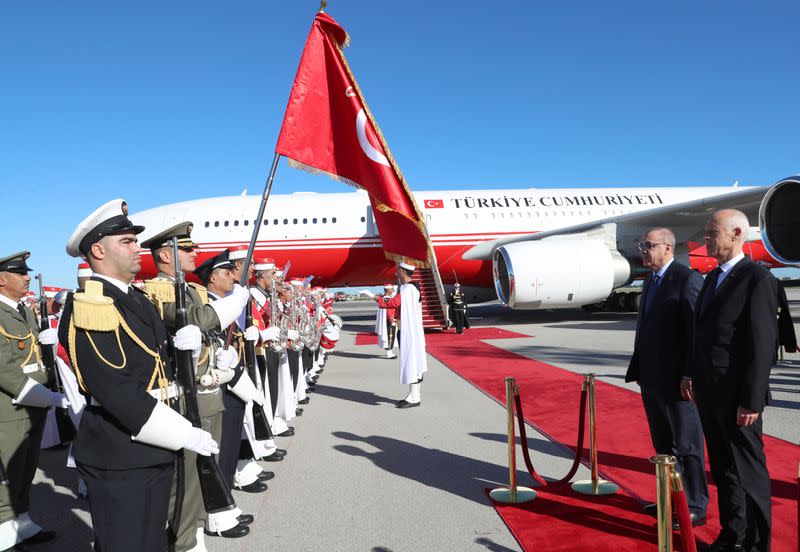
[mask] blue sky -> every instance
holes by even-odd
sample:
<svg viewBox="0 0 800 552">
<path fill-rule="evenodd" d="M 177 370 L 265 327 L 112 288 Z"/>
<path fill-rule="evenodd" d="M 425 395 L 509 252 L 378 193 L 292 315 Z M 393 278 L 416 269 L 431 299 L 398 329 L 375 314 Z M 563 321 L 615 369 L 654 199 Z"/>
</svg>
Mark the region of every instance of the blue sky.
<svg viewBox="0 0 800 552">
<path fill-rule="evenodd" d="M 768 184 L 800 171 L 799 41 L 795 38 L 800 2 L 711 1 L 707 2 L 502 2 L 428 1 L 379 2 L 331 0 L 328 10 L 349 32 L 353 43 L 345 53 L 398 162 L 413 189 L 520 187 L 691 185 Z M 97 206 L 114 197 L 126 197 L 134 211 L 180 200 L 261 190 L 301 51 L 319 2 L 274 0 L 213 2 L 204 0 L 118 2 L 10 0 L 0 3 L 0 219 L 0 256 L 25 248 L 34 252 L 29 264 L 54 284 L 73 285 L 75 262 L 64 254 L 64 244 L 77 222 Z M 312 177 L 281 164 L 273 192 L 344 191 L 347 187 L 322 177 Z"/>
</svg>

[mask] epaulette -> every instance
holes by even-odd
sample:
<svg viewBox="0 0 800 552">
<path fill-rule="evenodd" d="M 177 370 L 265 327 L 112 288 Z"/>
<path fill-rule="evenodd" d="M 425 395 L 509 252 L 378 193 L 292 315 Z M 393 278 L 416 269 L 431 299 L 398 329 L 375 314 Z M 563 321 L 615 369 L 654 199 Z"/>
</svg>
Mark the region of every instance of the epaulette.
<svg viewBox="0 0 800 552">
<path fill-rule="evenodd" d="M 103 295 L 103 283 L 90 279 L 86 284 L 84 292 L 74 293 L 72 320 L 76 328 L 91 331 L 115 331 L 119 326 L 119 320 L 117 311 L 112 298 Z"/>
<path fill-rule="evenodd" d="M 165 278 L 153 278 L 144 282 L 144 292 L 154 304 L 163 303 L 175 303 L 175 295 L 174 282 Z"/>
<path fill-rule="evenodd" d="M 203 305 L 207 305 L 209 301 L 207 288 L 200 284 L 192 282 L 189 282 L 189 285 L 193 287 L 198 294 L 200 298 Z"/>
</svg>

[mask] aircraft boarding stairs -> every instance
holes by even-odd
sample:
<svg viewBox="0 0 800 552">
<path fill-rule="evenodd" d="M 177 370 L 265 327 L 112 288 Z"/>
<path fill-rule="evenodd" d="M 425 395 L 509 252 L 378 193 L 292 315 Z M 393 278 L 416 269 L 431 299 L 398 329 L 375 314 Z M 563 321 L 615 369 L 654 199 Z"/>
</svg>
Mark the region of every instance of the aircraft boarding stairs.
<svg viewBox="0 0 800 552">
<path fill-rule="evenodd" d="M 419 269 L 415 270 L 413 280 L 419 284 L 421 295 L 423 323 L 423 328 L 441 329 L 445 329 L 449 327 L 450 323 L 447 313 L 447 304 L 443 286 L 438 272 L 438 268 L 434 264 L 432 269 Z"/>
</svg>

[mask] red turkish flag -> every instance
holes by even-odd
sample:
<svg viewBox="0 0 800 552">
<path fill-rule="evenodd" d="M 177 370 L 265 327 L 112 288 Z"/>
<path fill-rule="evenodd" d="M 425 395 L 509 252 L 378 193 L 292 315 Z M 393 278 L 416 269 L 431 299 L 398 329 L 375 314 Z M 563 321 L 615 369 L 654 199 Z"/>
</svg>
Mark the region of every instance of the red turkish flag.
<svg viewBox="0 0 800 552">
<path fill-rule="evenodd" d="M 363 189 L 368 192 L 383 246 L 387 258 L 405 261 L 418 266 L 429 267 L 429 242 L 422 215 L 373 118 L 342 52 L 349 42 L 348 34 L 327 13 L 318 13 L 308 37 L 292 89 L 275 152 L 288 158 L 291 165 L 315 173 L 324 173 L 333 178 Z"/>
<path fill-rule="evenodd" d="M 437 208 L 443 208 L 444 206 L 443 200 L 439 199 L 427 199 L 425 200 L 424 201 L 424 207 L 428 209 Z"/>
</svg>

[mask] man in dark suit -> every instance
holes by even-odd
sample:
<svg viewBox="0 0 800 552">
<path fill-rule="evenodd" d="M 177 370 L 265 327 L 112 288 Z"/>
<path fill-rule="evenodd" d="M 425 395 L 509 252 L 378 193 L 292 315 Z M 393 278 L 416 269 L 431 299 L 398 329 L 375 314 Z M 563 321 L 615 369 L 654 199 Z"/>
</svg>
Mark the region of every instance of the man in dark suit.
<svg viewBox="0 0 800 552">
<path fill-rule="evenodd" d="M 709 549 L 716 551 L 768 551 L 770 547 L 770 480 L 763 446 L 761 413 L 769 400 L 769 373 L 776 360 L 778 338 L 778 283 L 769 271 L 746 258 L 741 250 L 749 229 L 747 217 L 738 210 L 723 210 L 714 214 L 706 225 L 705 238 L 708 255 L 717 259 L 719 266 L 707 276 L 696 307 L 696 328 L 693 361 L 681 385 L 683 397 L 696 399 L 706 439 L 712 476 L 718 488 L 718 498 L 722 531 Z"/>
<path fill-rule="evenodd" d="M 709 497 L 705 474 L 702 428 L 696 406 L 693 402 L 681 398 L 680 383 L 691 357 L 694 328 L 694 314 L 696 299 L 703 281 L 699 274 L 674 259 L 675 237 L 672 231 L 666 228 L 655 228 L 646 233 L 639 244 L 643 265 L 652 270 L 645 281 L 637 319 L 637 329 L 633 354 L 626 376 L 626 382 L 635 381 L 640 385 L 642 400 L 656 453 L 676 456 L 678 462 L 675 467 L 683 476 L 692 523 L 696 526 L 704 524 Z M 645 511 L 654 515 L 657 507 L 653 504 L 645 507 Z"/>
</svg>

